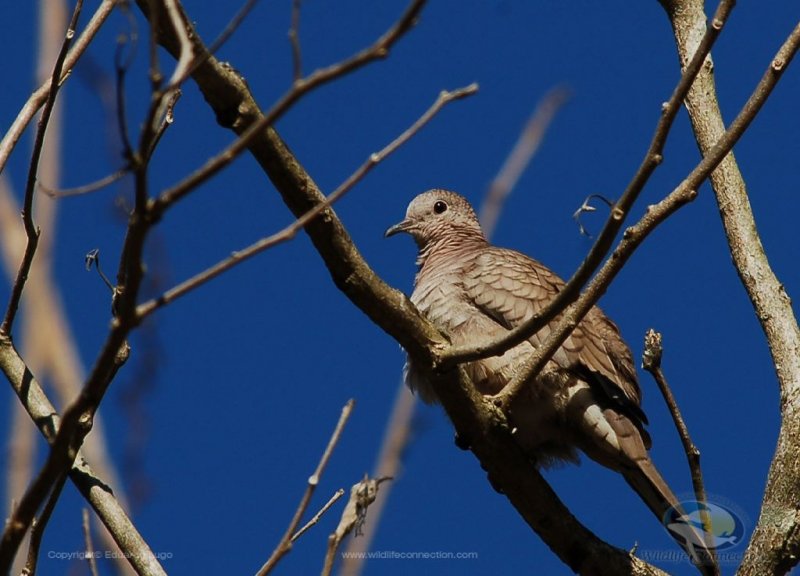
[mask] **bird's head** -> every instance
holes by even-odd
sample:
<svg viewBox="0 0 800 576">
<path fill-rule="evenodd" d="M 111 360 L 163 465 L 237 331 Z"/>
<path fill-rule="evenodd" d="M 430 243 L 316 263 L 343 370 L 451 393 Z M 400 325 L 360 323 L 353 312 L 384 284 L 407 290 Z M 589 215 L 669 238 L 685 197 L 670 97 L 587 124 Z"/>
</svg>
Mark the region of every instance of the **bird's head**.
<svg viewBox="0 0 800 576">
<path fill-rule="evenodd" d="M 414 198 L 408 206 L 405 219 L 386 230 L 385 235 L 387 237 L 403 232 L 410 234 L 421 249 L 436 244 L 474 240 L 485 242 L 485 238 L 476 215 L 472 207 L 464 197 L 454 192 L 439 189 L 435 189 L 423 193 Z"/>
</svg>

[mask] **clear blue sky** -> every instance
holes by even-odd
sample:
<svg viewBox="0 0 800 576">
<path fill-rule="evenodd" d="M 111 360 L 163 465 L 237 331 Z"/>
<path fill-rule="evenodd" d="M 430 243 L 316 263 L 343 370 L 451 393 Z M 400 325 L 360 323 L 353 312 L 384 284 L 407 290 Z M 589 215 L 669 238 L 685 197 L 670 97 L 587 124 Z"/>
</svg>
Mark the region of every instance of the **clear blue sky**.
<svg viewBox="0 0 800 576">
<path fill-rule="evenodd" d="M 618 197 L 642 158 L 658 116 L 679 75 L 671 29 L 657 1 L 626 3 L 449 0 L 430 3 L 417 26 L 386 59 L 305 97 L 277 127 L 322 190 L 330 191 L 427 108 L 439 91 L 479 82 L 480 94 L 446 108 L 422 133 L 360 183 L 336 208 L 368 262 L 389 283 L 410 293 L 416 252 L 409 238 L 382 239 L 384 229 L 401 219 L 411 197 L 430 187 L 452 188 L 478 203 L 538 99 L 554 85 L 567 85 L 573 94 L 501 215 L 496 242 L 530 254 L 568 277 L 591 246 L 570 217 L 589 193 Z M 122 466 L 132 435 L 143 442 L 135 475 L 122 467 L 127 483 L 144 478 L 149 489 L 133 520 L 155 551 L 173 555 L 164 565 L 171 574 L 254 573 L 279 540 L 347 398 L 356 398 L 356 409 L 317 492 L 312 510 L 371 470 L 398 384 L 404 356 L 398 346 L 337 291 L 308 240 L 302 234 L 161 311 L 132 342 L 133 354 L 101 406 L 112 452 Z M 645 330 L 652 327 L 664 333 L 666 371 L 703 460 L 707 488 L 715 500 L 740 512 L 748 537 L 755 521 L 778 428 L 778 389 L 764 338 L 732 265 L 711 190 L 704 186 L 699 197 L 650 237 L 601 301 L 639 359 Z M 373 545 L 375 550 L 478 552 L 478 560 L 372 560 L 365 574 L 565 574 L 569 573 L 488 482 L 473 455 L 453 447 L 451 425 L 438 407 L 423 407 L 417 414 L 414 437 Z M 148 243 L 150 268 L 163 289 L 291 222 L 291 216 L 251 157 L 243 157 L 169 213 Z M 793 66 L 736 151 L 771 264 L 791 295 L 800 293 L 796 223 L 800 74 Z M 129 189 L 129 182 L 92 195 L 61 201 L 55 270 L 86 365 L 91 364 L 110 321 L 108 290 L 83 268 L 83 254 L 98 247 L 107 270 L 114 271 L 124 228 L 114 200 Z M 623 479 L 587 461 L 545 473 L 561 497 L 587 526 L 618 547 L 654 551 L 679 550 Z M 720 99 L 726 119 L 732 119 L 800 14 L 794 1 L 740 2 L 714 51 Z M 406 2 L 326 2 L 304 1 L 300 33 L 305 71 L 336 61 L 373 41 L 402 11 Z M 262 2 L 220 54 L 246 77 L 263 108 L 278 98 L 291 81 L 290 2 Z M 107 134 L 99 99 L 85 80 L 93 74 L 85 62 L 67 83 L 63 187 L 84 184 L 119 168 L 119 144 Z M 173 183 L 231 141 L 190 82 L 152 167 L 153 194 Z M 33 3 L 0 5 L 0 50 L 5 54 L 0 102 L 0 128 L 6 129 L 31 90 L 36 25 Z M 691 481 L 677 435 L 654 383 L 642 372 L 644 407 L 650 418 L 654 460 L 677 494 L 688 495 Z M 634 211 L 634 218 L 673 188 L 699 159 L 683 111 L 668 142 L 664 161 Z M 316 574 L 342 506 L 338 506 L 298 543 L 275 574 Z M 69 485 L 44 542 L 43 552 L 81 550 L 80 498 Z M 129 123 L 135 134 L 147 104 L 146 47 L 144 41 L 128 79 Z M 234 12 L 234 3 L 184 2 L 206 41 L 214 37 Z M 93 65 L 111 74 L 115 37 L 127 27 L 119 14 L 110 20 L 89 53 Z M 149 361 L 157 368 L 135 406 L 144 419 L 133 421 L 127 391 Z M 28 133 L 5 172 L 21 192 L 31 138 Z M 0 391 L 0 421 L 5 438 L 13 393 Z M 62 574 L 71 568 L 65 561 L 43 559 L 40 574 Z M 686 566 L 665 562 L 660 566 L 677 574 L 695 573 Z M 586 225 L 599 231 L 602 218 L 590 215 Z M 2 282 L 0 300 L 6 303 L 9 284 Z"/>
</svg>

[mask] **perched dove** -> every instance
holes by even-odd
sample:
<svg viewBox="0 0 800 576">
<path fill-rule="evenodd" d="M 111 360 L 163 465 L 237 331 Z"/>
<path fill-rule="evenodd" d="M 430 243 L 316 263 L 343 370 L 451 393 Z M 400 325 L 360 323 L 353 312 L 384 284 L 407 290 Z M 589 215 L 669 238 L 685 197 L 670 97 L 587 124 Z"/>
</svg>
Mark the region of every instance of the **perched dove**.
<svg viewBox="0 0 800 576">
<path fill-rule="evenodd" d="M 604 466 L 620 472 L 662 523 L 667 512 L 682 511 L 678 501 L 649 458 L 650 437 L 644 429 L 646 417 L 640 406 L 640 393 L 631 352 L 614 324 L 595 306 L 555 353 L 540 375 L 516 397 L 507 415 L 518 442 L 539 467 L 562 461 L 578 462 L 576 447 Z M 405 220 L 385 231 L 387 237 L 404 231 L 412 236 L 419 247 L 418 270 L 411 299 L 420 312 L 449 337 L 454 345 L 476 344 L 495 340 L 543 309 L 565 283 L 545 266 L 521 253 L 489 245 L 469 202 L 457 193 L 433 189 L 416 197 L 409 205 Z M 464 366 L 478 392 L 493 396 L 512 380 L 517 369 L 550 332 L 547 326 L 532 337 L 501 355 L 468 363 Z M 435 391 L 409 358 L 404 371 L 407 385 L 429 403 L 437 401 Z M 696 559 L 692 543 L 679 542 Z"/>
</svg>

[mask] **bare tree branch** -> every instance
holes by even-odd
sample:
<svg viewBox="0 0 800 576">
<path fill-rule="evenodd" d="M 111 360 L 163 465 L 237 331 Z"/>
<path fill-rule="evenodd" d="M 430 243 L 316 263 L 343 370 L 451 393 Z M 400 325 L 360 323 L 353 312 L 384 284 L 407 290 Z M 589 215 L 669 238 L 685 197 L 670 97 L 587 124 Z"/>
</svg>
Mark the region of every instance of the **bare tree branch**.
<svg viewBox="0 0 800 576">
<path fill-rule="evenodd" d="M 36 113 L 45 103 L 49 97 L 50 92 L 53 82 L 49 80 L 32 94 L 0 142 L 0 172 L 1 174 L 11 153 L 28 125 Z M 73 68 L 113 9 L 118 0 L 103 0 L 88 23 L 85 29 L 75 42 L 73 48 L 67 55 L 63 64 L 63 73 L 58 83 L 62 82 Z"/>
<path fill-rule="evenodd" d="M 125 169 L 131 169 L 135 162 L 134 151 L 129 132 L 127 118 L 126 93 L 125 89 L 127 73 L 133 61 L 138 43 L 138 30 L 136 21 L 126 3 L 123 3 L 121 10 L 126 15 L 130 27 L 130 31 L 127 36 L 122 36 L 118 38 L 114 60 L 115 80 L 114 84 L 115 90 L 115 113 L 118 132 L 122 147 L 122 155 L 126 164 Z M 126 48 L 128 48 L 126 57 L 122 57 Z"/>
<path fill-rule="evenodd" d="M 524 387 L 525 381 L 543 368 L 547 360 L 602 295 L 621 268 L 645 238 L 661 223 L 673 213 L 696 198 L 698 189 L 731 150 L 761 109 L 800 45 L 800 26 L 787 39 L 746 103 L 730 126 L 683 182 L 658 204 L 650 206 L 639 222 L 626 230 L 618 246 L 577 301 L 568 308 L 563 317 L 536 351 L 531 356 L 515 378 L 494 400 L 504 405 Z M 780 68 L 776 69 L 775 62 L 781 62 Z"/>
<path fill-rule="evenodd" d="M 237 140 L 222 152 L 209 160 L 198 170 L 162 194 L 151 206 L 151 211 L 156 218 L 160 217 L 171 205 L 224 168 L 242 153 L 265 128 L 274 124 L 293 104 L 310 91 L 324 84 L 341 77 L 373 61 L 386 57 L 391 47 L 414 26 L 418 15 L 426 0 L 414 0 L 396 23 L 372 45 L 346 60 L 316 71 L 305 78 L 294 82 L 291 87 L 265 115 L 261 115 L 258 121 L 250 125 L 242 132 Z M 198 67 L 194 72 L 195 76 L 203 74 L 203 69 L 209 60 L 206 49 L 200 47 L 197 34 L 183 14 L 184 25 L 187 30 L 192 29 L 190 36 L 198 45 L 194 48 L 204 61 L 204 65 Z M 175 41 L 167 37 L 168 43 L 164 45 L 175 55 L 182 53 Z M 139 0 L 140 6 L 147 16 L 149 7 L 143 1 Z"/>
<path fill-rule="evenodd" d="M 23 342 L 29 362 L 50 377 L 61 404 L 65 405 L 80 393 L 79 384 L 84 381 L 84 370 L 81 364 L 74 337 L 65 316 L 61 299 L 49 274 L 49 236 L 42 236 L 32 270 L 32 281 L 29 281 L 25 296 L 27 302 L 22 329 Z M 15 460 L 9 470 L 8 490 L 12 498 L 23 493 L 32 475 L 32 462 L 34 451 L 35 427 L 31 426 L 31 420 L 40 424 L 55 411 L 50 402 L 37 417 L 26 396 L 16 406 L 13 429 L 14 447 L 11 453 Z M 83 476 L 86 482 L 115 486 L 114 496 L 108 496 L 112 506 L 126 508 L 125 493 L 105 446 L 105 435 L 101 420 L 96 417 L 92 434 L 82 448 L 82 453 L 94 466 L 103 483 L 91 474 Z M 13 267 L 24 250 L 25 232 L 16 226 L 16 216 L 19 212 L 11 191 L 4 179 L 0 177 L 0 244 L 4 249 L 3 254 L 7 269 Z M 48 230 L 52 230 L 54 202 L 42 202 L 42 197 L 38 197 L 40 218 Z M 117 546 L 105 525 L 99 533 L 108 550 L 117 550 Z M 116 561 L 118 571 L 124 574 L 131 570 L 122 553 Z M 118 515 L 119 510 L 109 508 L 105 513 L 98 510 L 99 518 Z M 102 499 L 94 498 L 93 506 L 104 506 Z M 15 390 L 20 390 L 20 382 L 11 382 Z M 21 439 L 30 446 L 17 446 Z M 0 354 L 6 354 L 4 348 L 0 344 Z M 26 450 L 22 459 L 20 450 Z M 17 354 L 11 348 L 9 354 Z M 47 330 L 39 329 L 46 324 Z M 53 141 L 49 136 L 46 142 Z"/>
<path fill-rule="evenodd" d="M 73 39 L 82 7 L 82 0 L 78 0 L 64 38 L 61 50 L 56 60 L 51 77 L 51 83 L 53 87 L 49 94 L 41 115 L 35 138 L 28 174 L 23 207 L 23 222 L 27 237 L 27 244 L 11 294 L 3 321 L 0 325 L 0 334 L 10 334 L 22 294 L 38 244 L 39 230 L 35 227 L 32 214 L 33 208 L 33 199 L 36 188 L 37 174 L 46 131 L 49 120 L 54 108 L 57 94 L 60 87 L 59 83 L 69 47 Z"/>
<path fill-rule="evenodd" d="M 398 478 L 405 451 L 412 438 L 412 421 L 416 404 L 416 398 L 401 379 L 399 383 L 390 416 L 385 427 L 384 434 L 374 473 L 377 478 L 386 477 Z M 365 553 L 370 547 L 381 521 L 384 509 L 392 490 L 392 484 L 389 484 L 378 493 L 370 508 L 370 520 L 360 538 L 352 538 L 348 540 L 345 554 L 339 572 L 344 576 L 357 576 L 364 567 Z"/>
<path fill-rule="evenodd" d="M 257 576 L 262 576 L 270 572 L 274 567 L 291 549 L 293 537 L 306 510 L 334 449 L 338 442 L 353 409 L 355 402 L 351 399 L 344 405 L 339 419 L 326 448 L 313 474 L 309 477 L 306 489 L 298 507 L 283 537 L 269 558 L 257 573 Z"/>
<path fill-rule="evenodd" d="M 21 538 L 39 507 L 63 471 L 71 468 L 86 435 L 91 430 L 93 417 L 111 381 L 128 356 L 129 350 L 125 337 L 135 325 L 135 302 L 143 276 L 142 251 L 145 237 L 151 223 L 143 217 L 146 206 L 147 153 L 152 151 L 153 136 L 158 132 L 154 123 L 170 100 L 169 91 L 154 94 L 147 121 L 140 140 L 139 160 L 134 168 L 136 183 L 136 205 L 124 244 L 118 277 L 119 287 L 115 293 L 114 307 L 117 318 L 99 355 L 95 366 L 79 396 L 66 410 L 48 456 L 36 479 L 25 493 L 4 532 L 0 548 L 0 572 L 6 566 L 5 561 L 11 562 Z M 55 86 L 51 92 L 43 116 L 48 113 L 57 92 L 57 81 L 61 76 L 61 66 L 66 56 L 66 46 L 57 63 L 52 82 Z M 190 46 L 188 57 L 183 50 L 176 69 L 181 74 L 190 61 L 193 52 Z M 15 310 L 23 282 L 17 281 L 9 306 L 9 311 Z M 0 335 L 8 334 L 13 320 L 13 313 L 8 313 L 0 329 Z M 25 263 L 32 259 L 32 251 L 27 248 L 19 278 L 24 278 Z M 67 36 L 68 41 L 73 37 L 80 1 Z M 175 0 L 170 0 L 173 11 L 177 15 Z M 26 213 L 29 202 L 26 195 Z M 33 191 L 33 181 L 28 188 Z"/>
<path fill-rule="evenodd" d="M 776 371 L 781 400 L 781 425 L 775 454 L 770 467 L 760 516 L 737 574 L 757 576 L 762 574 L 785 573 L 797 564 L 800 554 L 800 462 L 796 452 L 800 439 L 800 331 L 787 291 L 771 268 L 763 247 L 749 202 L 746 186 L 733 154 L 729 154 L 710 176 L 734 264 L 764 332 Z M 701 153 L 707 156 L 721 138 L 725 128 L 717 100 L 713 66 L 702 71 L 687 98 L 689 115 Z M 681 64 L 692 49 L 694 32 L 705 22 L 703 2 L 699 0 L 661 0 L 672 24 Z M 796 26 L 773 60 L 757 90 L 766 96 L 785 70 L 796 52 L 800 36 L 800 26 Z"/>
<path fill-rule="evenodd" d="M 733 0 L 721 0 L 714 17 L 713 25 L 709 26 L 668 101 L 664 106 L 649 148 L 635 175 L 613 208 L 605 225 L 583 262 L 558 294 L 543 310 L 498 340 L 475 346 L 452 347 L 437 360 L 442 366 L 447 367 L 465 361 L 470 361 L 501 354 L 530 337 L 557 317 L 566 307 L 577 299 L 581 289 L 596 271 L 609 251 L 630 210 L 654 171 L 661 162 L 663 149 L 675 117 L 695 77 L 717 38 L 733 7 Z M 538 354 L 544 359 L 549 358 L 557 346 L 551 352 Z M 519 390 L 519 384 L 512 389 Z"/>
<path fill-rule="evenodd" d="M 63 189 L 58 189 L 47 186 L 41 182 L 38 182 L 38 187 L 43 193 L 52 198 L 61 198 L 86 194 L 100 190 L 119 180 L 129 173 L 128 168 L 123 168 L 93 182 L 78 187 Z"/>
<path fill-rule="evenodd" d="M 351 487 L 349 498 L 336 529 L 328 538 L 328 545 L 323 565 L 322 576 L 329 576 L 335 563 L 337 552 L 341 543 L 347 535 L 355 531 L 355 536 L 359 536 L 366 519 L 368 509 L 374 503 L 379 491 L 380 484 L 392 478 L 386 477 L 370 478 L 366 474 L 364 479 Z"/>
<path fill-rule="evenodd" d="M 324 506 L 302 527 L 291 537 L 291 543 L 293 543 L 303 535 L 307 531 L 319 522 L 320 518 L 344 495 L 344 489 L 340 488 L 334 494 Z"/>
<path fill-rule="evenodd" d="M 137 572 L 142 575 L 164 576 L 164 572 L 150 549 L 128 517 L 106 482 L 95 474 L 82 452 L 79 451 L 69 475 L 72 482 L 91 505 Z M 41 387 L 21 358 L 8 338 L 0 335 L 0 369 L 6 377 L 33 421 L 50 444 L 54 443 L 61 425 L 61 421 L 55 408 L 44 393 Z"/>
<path fill-rule="evenodd" d="M 699 513 L 704 526 L 704 536 L 712 534 L 712 520 L 707 507 L 707 499 L 700 462 L 700 451 L 693 442 L 674 396 L 663 372 L 661 364 L 663 350 L 662 341 L 662 335 L 651 328 L 645 335 L 645 346 L 642 358 L 642 367 L 651 374 L 658 386 L 672 417 L 682 443 L 689 467 L 696 500 L 700 503 Z M 710 560 L 716 573 L 719 574 L 719 563 L 712 543 L 708 542 L 704 551 Z"/>
<path fill-rule="evenodd" d="M 160 296 L 138 306 L 137 315 L 140 321 L 159 308 L 169 304 L 178 298 L 199 287 L 228 270 L 257 254 L 295 237 L 302 228 L 354 187 L 366 174 L 410 139 L 444 107 L 449 103 L 469 96 L 477 92 L 477 84 L 450 91 L 442 91 L 432 106 L 407 129 L 379 152 L 371 154 L 367 160 L 321 203 L 312 208 L 283 229 L 252 244 L 243 250 L 235 252 L 231 256 L 169 290 Z"/>
<path fill-rule="evenodd" d="M 44 532 L 58 501 L 67 478 L 67 473 L 63 473 L 54 485 L 53 490 L 48 499 L 39 517 L 32 522 L 31 533 L 26 563 L 22 573 L 26 576 L 33 576 L 36 572 L 40 547 Z"/>
<path fill-rule="evenodd" d="M 13 324 L 38 244 L 39 231 L 34 225 L 32 213 L 37 174 L 48 123 L 54 109 L 64 63 L 77 26 L 77 22 L 82 8 L 82 0 L 78 0 L 75 7 L 52 71 L 51 80 L 52 89 L 49 94 L 39 121 L 29 168 L 23 207 L 23 222 L 27 238 L 27 242 L 18 273 L 14 282 L 3 322 L 0 326 L 0 338 L 10 338 Z M 55 477 L 46 478 L 47 483 L 40 481 L 41 475 L 23 496 L 7 524 L 0 541 L 0 572 L 9 572 L 19 546 L 43 501 L 49 494 L 57 499 L 66 474 L 63 470 Z M 41 533 L 32 534 L 31 547 L 32 561 L 29 555 L 29 560 L 34 571 Z M 53 509 L 45 509 L 44 517 L 48 518 Z"/>
<path fill-rule="evenodd" d="M 189 36 L 187 29 L 183 26 L 182 10 L 179 6 L 178 0 L 163 0 L 164 5 L 168 16 L 179 43 L 180 49 L 179 56 L 177 60 L 177 64 L 168 83 L 167 91 L 177 88 L 188 76 L 195 56 L 194 51 L 194 46 Z M 160 113 L 154 116 L 161 117 Z"/>
<path fill-rule="evenodd" d="M 239 27 L 255 6 L 258 0 L 247 0 L 245 3 L 226 26 L 216 39 L 208 46 L 208 54 L 215 54 L 227 41 Z M 200 62 L 195 62 L 194 67 L 198 66 Z"/>
</svg>

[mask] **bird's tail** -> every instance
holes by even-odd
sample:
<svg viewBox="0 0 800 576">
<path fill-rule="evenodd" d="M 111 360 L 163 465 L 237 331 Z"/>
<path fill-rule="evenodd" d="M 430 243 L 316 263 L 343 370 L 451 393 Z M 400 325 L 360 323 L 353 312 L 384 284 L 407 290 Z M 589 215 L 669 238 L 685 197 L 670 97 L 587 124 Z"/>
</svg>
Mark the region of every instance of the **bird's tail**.
<svg viewBox="0 0 800 576">
<path fill-rule="evenodd" d="M 685 550 L 691 560 L 705 576 L 717 576 L 718 572 L 713 554 L 712 535 L 688 516 L 678 500 L 651 461 L 647 459 L 637 461 L 638 467 L 622 471 L 626 480 L 666 528 L 675 541 Z"/>
</svg>

